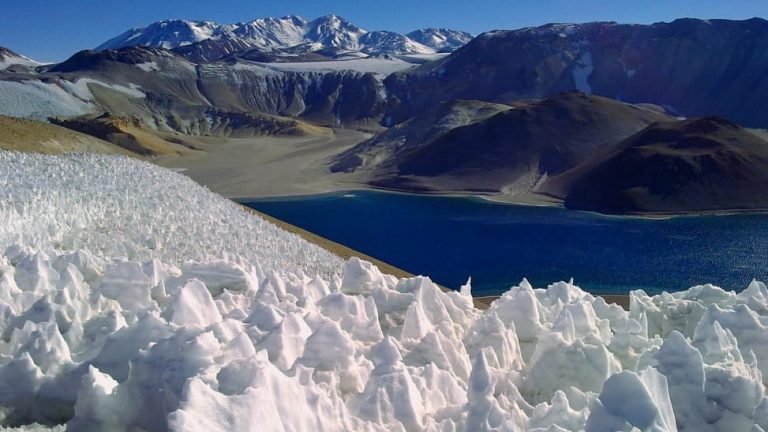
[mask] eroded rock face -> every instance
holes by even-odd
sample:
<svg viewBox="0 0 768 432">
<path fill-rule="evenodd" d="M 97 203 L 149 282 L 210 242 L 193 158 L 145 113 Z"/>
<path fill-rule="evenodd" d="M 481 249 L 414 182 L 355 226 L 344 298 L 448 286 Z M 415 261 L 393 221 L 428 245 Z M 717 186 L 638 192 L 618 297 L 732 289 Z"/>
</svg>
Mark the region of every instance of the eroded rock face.
<svg viewBox="0 0 768 432">
<path fill-rule="evenodd" d="M 666 106 L 687 116 L 720 115 L 747 126 L 768 126 L 768 114 L 761 107 L 768 105 L 768 82 L 763 79 L 768 67 L 768 21 L 756 18 L 744 21 L 680 19 L 673 22 L 648 25 L 622 25 L 614 23 L 592 23 L 577 25 L 557 24 L 511 31 L 496 31 L 482 34 L 440 62 L 411 71 L 394 74 L 386 79 L 388 92 L 400 107 L 393 114 L 394 120 L 403 120 L 436 102 L 458 98 L 484 100 L 504 103 L 521 98 L 549 96 L 563 90 L 576 89 L 633 103 L 653 103 Z"/>
<path fill-rule="evenodd" d="M 261 64 L 239 59 L 198 65 L 170 51 L 157 48 L 131 47 L 113 51 L 84 51 L 76 54 L 66 61 L 41 71 L 22 76 L 10 75 L 2 83 L 11 90 L 24 93 L 19 97 L 26 106 L 45 105 L 48 100 L 53 103 L 42 118 L 49 116 L 68 116 L 106 112 L 122 116 L 134 116 L 153 126 L 183 133 L 205 130 L 205 126 L 191 126 L 212 112 L 239 115 L 267 114 L 307 119 L 328 126 L 353 127 L 378 124 L 386 103 L 381 75 L 350 70 L 278 70 Z M 1 103 L 8 115 L 17 115 L 10 106 Z"/>
</svg>

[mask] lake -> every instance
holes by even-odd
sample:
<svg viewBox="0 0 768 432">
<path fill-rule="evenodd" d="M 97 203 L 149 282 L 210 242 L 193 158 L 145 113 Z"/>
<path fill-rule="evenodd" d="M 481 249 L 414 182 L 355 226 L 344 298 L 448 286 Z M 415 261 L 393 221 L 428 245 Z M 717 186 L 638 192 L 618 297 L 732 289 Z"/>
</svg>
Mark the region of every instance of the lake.
<svg viewBox="0 0 768 432">
<path fill-rule="evenodd" d="M 367 191 L 353 191 L 310 196 L 261 199 L 244 203 L 250 207 L 413 273 L 427 275 L 444 286 L 457 289 L 471 276 L 474 296 L 498 294 L 526 278 L 536 287 L 545 287 L 550 283 L 573 278 L 576 284 L 593 293 L 610 294 L 625 293 L 633 289 L 643 289 L 650 293 L 681 290 L 697 284 L 712 283 L 727 289 L 744 290 L 752 279 L 767 280 L 768 215 L 692 216 L 657 220 L 609 216 L 549 207 L 532 207 L 493 203 L 482 199 L 414 195 Z"/>
</svg>

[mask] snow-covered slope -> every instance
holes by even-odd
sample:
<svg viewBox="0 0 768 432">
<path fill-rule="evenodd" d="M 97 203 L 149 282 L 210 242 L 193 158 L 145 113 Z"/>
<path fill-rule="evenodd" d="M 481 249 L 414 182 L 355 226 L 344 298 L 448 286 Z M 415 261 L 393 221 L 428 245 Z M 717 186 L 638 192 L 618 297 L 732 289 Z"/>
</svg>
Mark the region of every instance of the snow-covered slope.
<svg viewBox="0 0 768 432">
<path fill-rule="evenodd" d="M 252 262 L 258 262 L 270 269 L 286 268 L 301 269 L 311 274 L 332 275 L 340 263 L 333 255 L 244 212 L 240 206 L 202 188 L 187 177 L 131 158 L 116 158 L 85 154 L 57 157 L 0 152 L 0 181 L 2 185 L 0 211 L 4 223 L 0 231 L 0 251 L 15 242 L 36 251 L 52 248 L 86 249 L 103 256 L 140 260 L 159 259 L 173 265 L 180 265 L 190 260 L 239 257 Z"/>
<path fill-rule="evenodd" d="M 91 99 L 84 100 L 65 87 L 36 80 L 19 81 L 0 81 L 0 114 L 10 116 L 46 121 L 48 117 L 57 116 L 76 116 L 92 112 L 96 109 Z"/>
<path fill-rule="evenodd" d="M 211 22 L 179 20 L 163 20 L 142 28 L 133 28 L 101 44 L 96 50 L 114 49 L 127 46 L 135 46 L 139 45 L 169 49 L 187 45 L 207 39 L 213 36 L 214 32 L 222 28 L 219 24 Z"/>
<path fill-rule="evenodd" d="M 467 33 L 446 29 L 430 29 L 420 30 L 412 33 L 418 40 L 394 32 L 380 31 L 369 32 L 342 18 L 334 15 L 327 15 L 311 21 L 295 16 L 258 19 L 250 22 L 227 25 L 205 22 L 174 20 L 157 22 L 143 28 L 132 29 L 100 45 L 97 50 L 117 49 L 128 46 L 144 45 L 171 49 L 185 47 L 180 53 L 197 62 L 214 61 L 233 54 L 255 49 L 267 52 L 287 51 L 293 54 L 322 51 L 347 52 L 358 52 L 376 55 L 384 54 L 431 53 L 456 49 L 472 38 Z"/>
<path fill-rule="evenodd" d="M 543 290 L 522 281 L 484 311 L 473 308 L 469 288 L 445 294 L 427 278 L 396 279 L 355 258 L 342 265 L 337 258 L 253 216 L 177 174 L 126 158 L 76 155 L 51 157 L 0 152 L 0 235 L 0 426 L 67 422 L 68 430 L 237 431 L 633 431 L 765 431 L 768 427 L 768 398 L 764 395 L 768 361 L 768 289 L 757 281 L 739 295 L 707 285 L 653 297 L 634 291 L 629 313 L 562 281 Z"/>
<path fill-rule="evenodd" d="M 32 67 L 40 66 L 42 64 L 25 56 L 16 53 L 6 48 L 0 47 L 0 71 L 6 69 L 11 66 L 16 65 L 20 65 Z"/>
</svg>

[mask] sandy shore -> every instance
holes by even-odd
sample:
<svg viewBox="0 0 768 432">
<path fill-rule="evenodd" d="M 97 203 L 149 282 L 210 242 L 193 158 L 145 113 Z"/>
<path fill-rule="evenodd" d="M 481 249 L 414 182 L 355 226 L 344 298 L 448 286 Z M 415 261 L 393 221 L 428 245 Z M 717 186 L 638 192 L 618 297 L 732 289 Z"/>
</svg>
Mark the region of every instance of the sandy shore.
<svg viewBox="0 0 768 432">
<path fill-rule="evenodd" d="M 241 201 L 253 198 L 305 195 L 351 190 L 377 190 L 395 193 L 414 194 L 410 191 L 371 187 L 364 177 L 355 173 L 329 173 L 328 162 L 331 157 L 369 138 L 372 134 L 354 130 L 318 128 L 320 132 L 311 136 L 291 137 L 221 138 L 192 137 L 187 139 L 202 151 L 176 156 L 158 158 L 155 162 L 163 166 L 181 171 L 209 189 L 224 196 Z M 537 194 L 514 195 L 469 193 L 460 191 L 432 192 L 430 195 L 465 197 L 474 197 L 500 203 L 541 206 L 562 206 L 561 202 L 553 197 Z"/>
<path fill-rule="evenodd" d="M 272 137 L 197 139 L 195 146 L 203 150 L 192 154 L 158 159 L 157 164 L 179 170 L 211 190 L 227 197 L 235 199 L 324 193 L 343 189 L 342 179 L 329 175 L 326 162 L 332 156 L 370 137 L 368 133 L 353 130 L 333 129 L 320 129 L 319 133 L 310 136 L 294 137 Z"/>
</svg>

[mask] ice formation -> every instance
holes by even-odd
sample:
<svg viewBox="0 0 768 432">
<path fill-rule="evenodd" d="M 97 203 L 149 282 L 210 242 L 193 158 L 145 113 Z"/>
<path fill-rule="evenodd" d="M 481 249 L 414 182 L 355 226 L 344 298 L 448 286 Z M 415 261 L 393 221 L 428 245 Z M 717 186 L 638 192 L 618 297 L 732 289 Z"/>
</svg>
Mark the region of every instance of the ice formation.
<svg viewBox="0 0 768 432">
<path fill-rule="evenodd" d="M 483 311 L 473 308 L 469 287 L 447 294 L 425 277 L 398 280 L 357 259 L 345 262 L 263 221 L 175 173 L 128 158 L 83 155 L 45 156 L 0 153 L 0 342 L 0 426 L 40 430 L 44 424 L 62 430 L 232 431 L 768 431 L 768 400 L 765 394 L 768 348 L 768 288 L 757 281 L 738 294 L 707 285 L 652 297 L 633 291 L 628 312 L 563 281 L 539 290 L 522 281 Z"/>
</svg>

